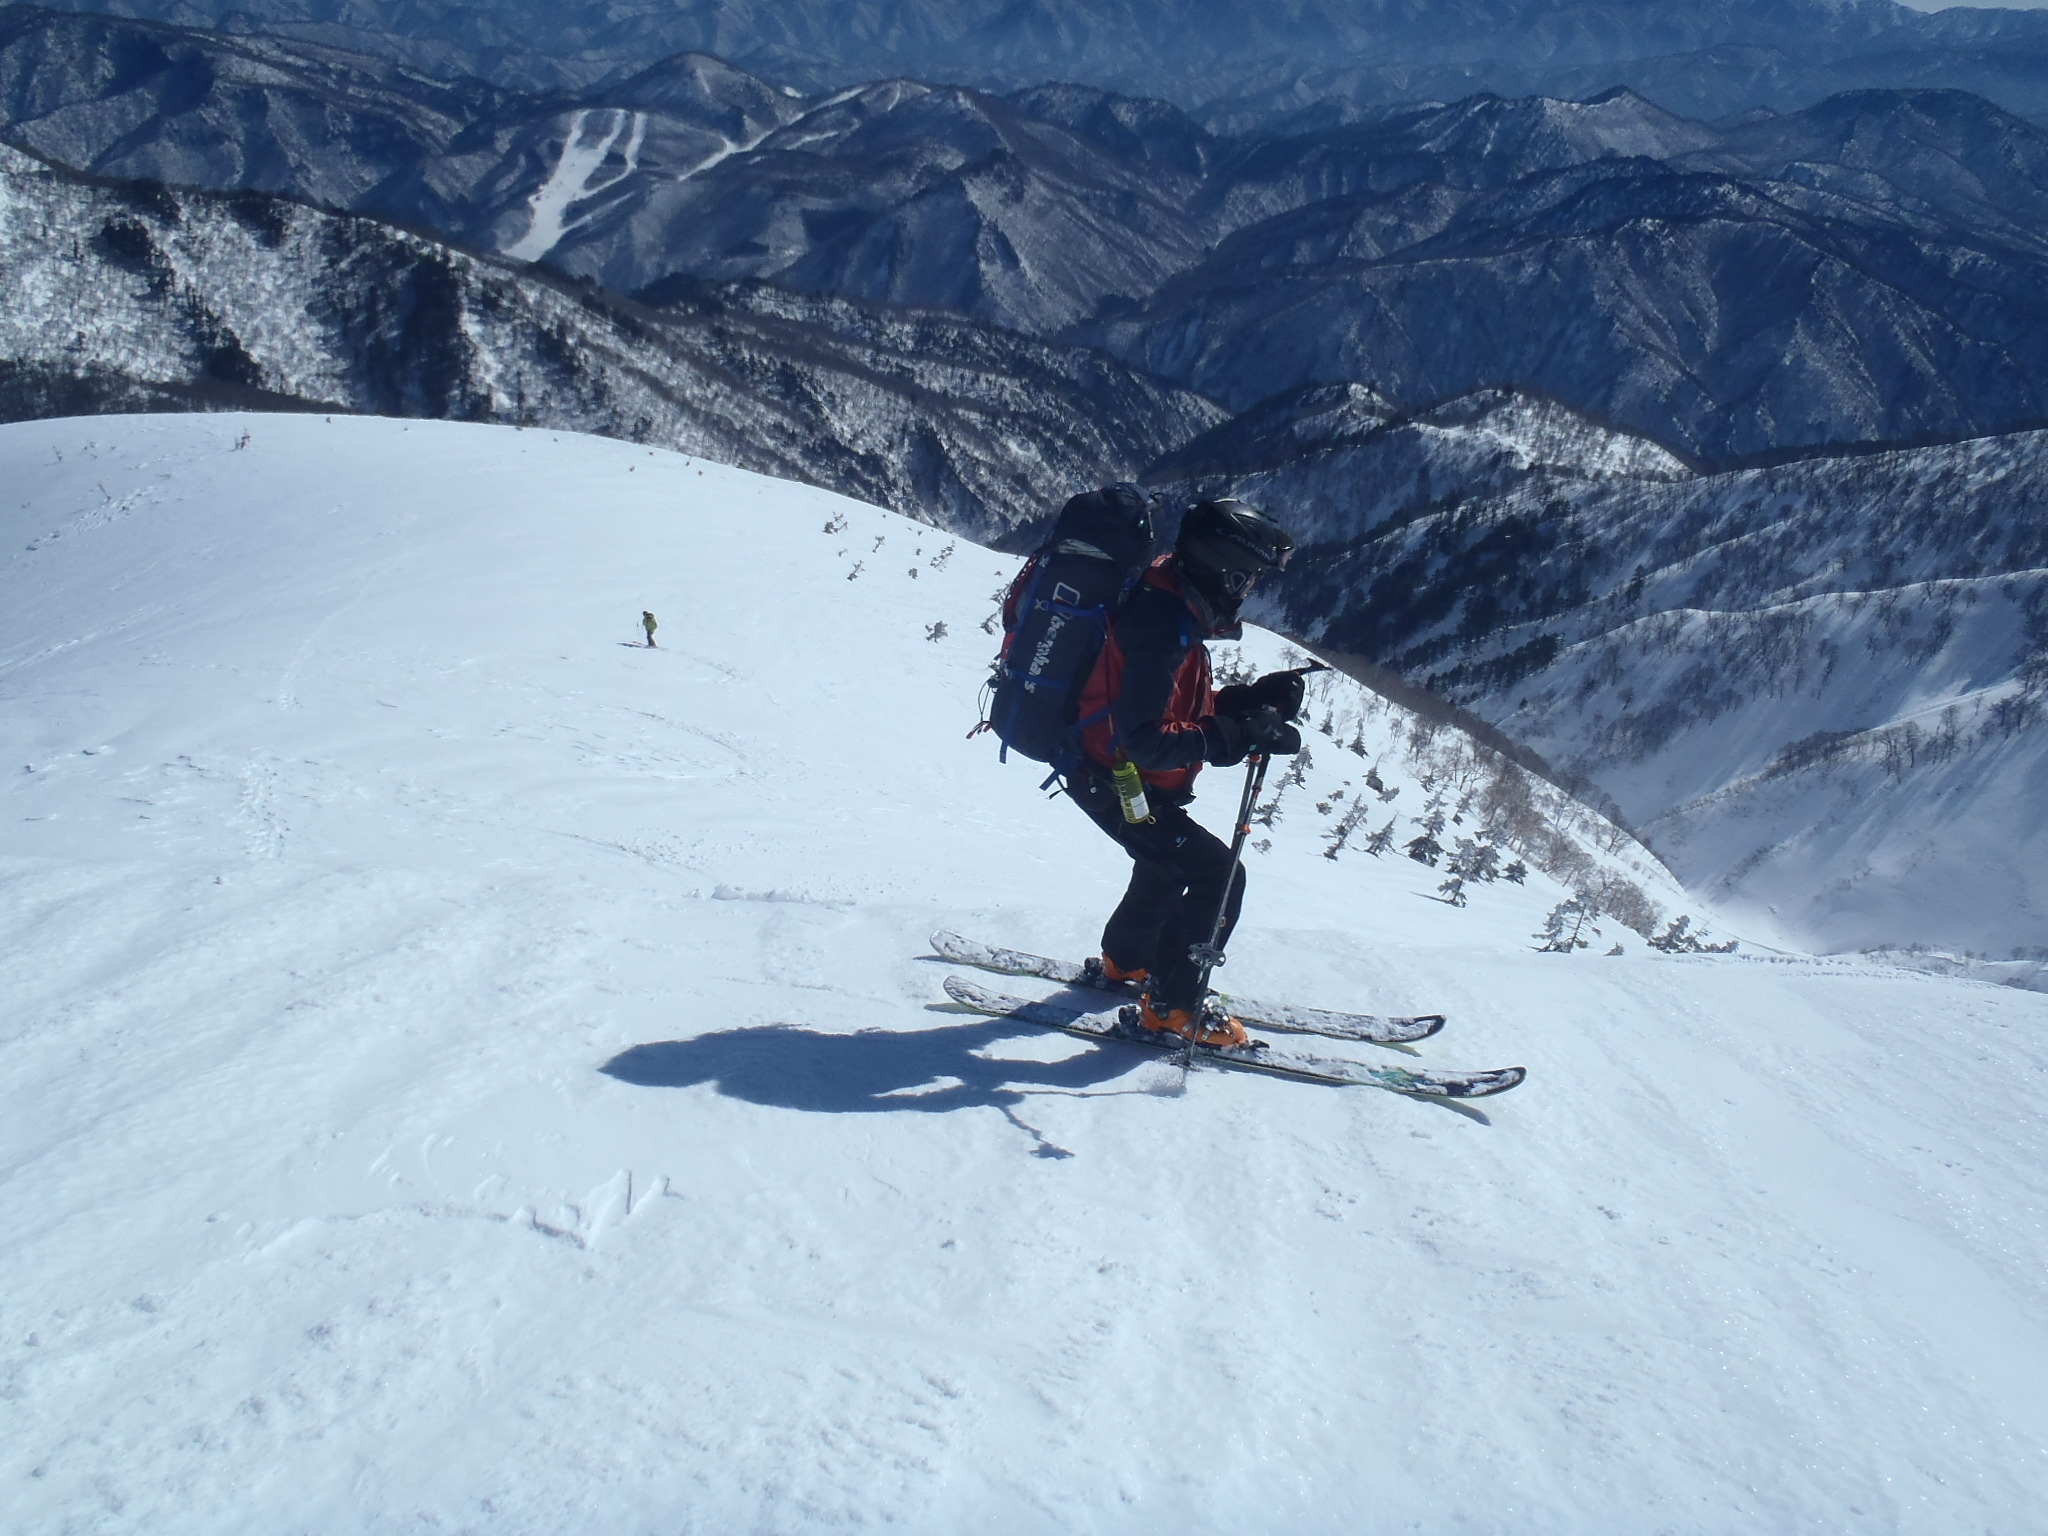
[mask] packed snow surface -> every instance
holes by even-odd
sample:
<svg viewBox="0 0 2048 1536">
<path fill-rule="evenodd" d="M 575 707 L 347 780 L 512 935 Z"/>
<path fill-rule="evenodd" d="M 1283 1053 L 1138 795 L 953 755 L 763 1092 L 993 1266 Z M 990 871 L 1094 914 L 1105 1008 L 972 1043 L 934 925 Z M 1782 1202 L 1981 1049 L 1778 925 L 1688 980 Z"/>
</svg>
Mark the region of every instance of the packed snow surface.
<svg viewBox="0 0 2048 1536">
<path fill-rule="evenodd" d="M 0 1529 L 27 1532 L 783 1532 L 869 1524 L 930 1531 L 2029 1532 L 2048 1481 L 2048 995 L 1755 948 L 1721 957 L 1531 949 L 1557 886 L 1485 884 L 1461 910 L 1434 899 L 1438 872 L 1397 856 L 1319 856 L 1330 823 L 1299 798 L 1252 857 L 1248 913 L 1223 980 L 1276 1000 L 1451 1015 L 1422 1062 L 1530 1068 L 1526 1086 L 1472 1110 L 1169 1063 L 947 1010 L 924 938 L 936 927 L 1073 957 L 1086 952 L 1125 872 L 1121 856 L 1023 765 L 966 736 L 991 641 L 980 626 L 1013 562 L 844 498 L 622 443 L 496 428 L 339 418 L 218 416 L 51 421 L 1 427 L 0 844 Z M 1330 794 L 1361 760 L 1311 731 Z M 1238 775 L 1212 769 L 1200 808 L 1223 826 Z M 1396 769 L 1385 715 L 1357 740 Z"/>
</svg>

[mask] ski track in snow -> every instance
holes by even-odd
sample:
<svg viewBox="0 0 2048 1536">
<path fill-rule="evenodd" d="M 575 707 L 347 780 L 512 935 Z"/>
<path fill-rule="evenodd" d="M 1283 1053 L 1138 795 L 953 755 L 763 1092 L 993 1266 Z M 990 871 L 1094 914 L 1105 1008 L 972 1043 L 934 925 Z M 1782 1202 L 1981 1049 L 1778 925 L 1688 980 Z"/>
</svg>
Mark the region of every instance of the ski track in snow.
<svg viewBox="0 0 2048 1536">
<path fill-rule="evenodd" d="M 27 1532 L 794 1531 L 861 1525 L 1012 1532 L 2023 1533 L 2048 1482 L 2048 996 L 1803 954 L 1539 956 L 1527 939 L 1562 893 L 1543 877 L 1477 888 L 1462 911 L 1430 898 L 1440 873 L 1397 857 L 1324 859 L 1329 799 L 1366 765 L 1313 729 L 1314 768 L 1256 850 L 1228 984 L 1299 1004 L 1449 1013 L 1424 1065 L 1530 1067 L 1529 1082 L 1470 1116 L 1402 1098 L 1198 1069 L 947 1010 L 924 939 L 937 926 L 1050 954 L 1085 954 L 1126 866 L 1094 828 L 966 730 L 987 661 L 989 596 L 1014 563 L 845 498 L 618 442 L 445 423 L 215 415 L 1 426 L 0 888 L 0 1527 Z M 1373 816 L 1422 812 L 1382 714 L 1359 727 L 1398 796 Z M 1235 774 L 1211 769 L 1196 810 L 1219 828 L 1235 806 Z M 660 616 L 659 650 L 634 645 L 642 607 Z M 1276 666 L 1280 643 L 1254 634 L 1244 655 Z"/>
<path fill-rule="evenodd" d="M 742 142 L 725 140 L 722 147 L 694 166 L 674 178 L 678 182 L 688 180 L 702 174 L 735 155 L 748 153 L 757 148 L 772 134 L 779 130 L 777 126 L 771 125 L 753 138 Z"/>
<path fill-rule="evenodd" d="M 638 157 L 647 129 L 647 115 L 619 109 L 604 109 L 605 126 L 594 140 L 585 136 L 586 122 L 600 109 L 583 109 L 572 115 L 561 153 L 546 180 L 530 199 L 531 214 L 528 231 L 503 253 L 514 259 L 531 262 L 542 260 L 580 221 L 569 220 L 569 209 L 628 179 L 637 170 Z M 621 168 L 609 177 L 598 179 L 620 137 L 626 136 Z"/>
</svg>

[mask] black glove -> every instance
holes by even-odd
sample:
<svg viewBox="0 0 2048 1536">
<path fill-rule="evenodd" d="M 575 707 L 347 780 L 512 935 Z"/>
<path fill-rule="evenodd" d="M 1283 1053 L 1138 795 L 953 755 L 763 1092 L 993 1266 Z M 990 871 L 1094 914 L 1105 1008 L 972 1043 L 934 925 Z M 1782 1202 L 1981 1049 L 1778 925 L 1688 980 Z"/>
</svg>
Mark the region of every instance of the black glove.
<svg viewBox="0 0 2048 1536">
<path fill-rule="evenodd" d="M 1298 718 L 1304 698 L 1306 673 L 1302 670 L 1289 670 L 1265 675 L 1250 685 L 1248 692 L 1253 710 L 1270 709 L 1284 721 L 1292 721 Z"/>
<path fill-rule="evenodd" d="M 1253 700 L 1251 685 L 1233 684 L 1218 690 L 1215 714 L 1239 721 L 1259 705 Z"/>
<path fill-rule="evenodd" d="M 1223 713 L 1204 717 L 1198 722 L 1204 741 L 1204 761 L 1217 766 L 1230 767 L 1243 761 L 1252 743 L 1246 726 L 1239 720 Z"/>
<path fill-rule="evenodd" d="M 1299 730 L 1270 708 L 1256 710 L 1240 723 L 1248 740 L 1247 751 L 1257 751 L 1271 755 L 1293 755 L 1301 750 L 1302 742 Z"/>
<path fill-rule="evenodd" d="M 1295 670 L 1268 674 L 1249 684 L 1232 684 L 1218 691 L 1216 714 L 1242 720 L 1261 709 L 1270 709 L 1286 720 L 1295 719 L 1299 714 L 1305 691 L 1305 671 Z"/>
</svg>

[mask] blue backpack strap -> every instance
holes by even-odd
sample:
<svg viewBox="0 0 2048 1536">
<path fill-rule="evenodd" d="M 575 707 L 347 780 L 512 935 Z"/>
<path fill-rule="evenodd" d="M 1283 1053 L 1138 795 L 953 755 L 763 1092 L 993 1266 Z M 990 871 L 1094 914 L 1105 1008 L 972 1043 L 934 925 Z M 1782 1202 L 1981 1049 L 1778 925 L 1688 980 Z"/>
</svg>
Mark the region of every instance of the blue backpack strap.
<svg viewBox="0 0 2048 1536">
<path fill-rule="evenodd" d="M 1110 723 L 1112 751 L 1122 749 L 1121 731 L 1114 718 L 1112 702 L 1076 722 L 1074 733 L 1077 741 L 1088 728 L 1105 720 Z M 1104 621 L 1104 643 L 1107 644 L 1109 627 L 1114 621 L 1114 613 L 1120 611 L 1125 603 L 1143 583 L 1143 572 L 1126 579 L 1115 601 L 1113 609 Z M 1187 640 L 1187 629 L 1183 619 L 1182 631 L 1183 645 Z"/>
<path fill-rule="evenodd" d="M 1040 601 L 1038 594 L 1047 574 L 1045 565 L 1041 562 L 1034 571 L 1031 581 L 1019 599 L 1017 611 L 1019 615 L 1037 606 Z M 1013 732 L 1016 713 L 1021 704 L 1013 696 L 1008 720 L 1001 723 L 989 722 L 999 738 L 999 763 L 1007 763 L 1008 739 Z M 999 658 L 998 667 L 1005 672 L 1010 669 L 1010 659 L 1006 653 Z"/>
</svg>

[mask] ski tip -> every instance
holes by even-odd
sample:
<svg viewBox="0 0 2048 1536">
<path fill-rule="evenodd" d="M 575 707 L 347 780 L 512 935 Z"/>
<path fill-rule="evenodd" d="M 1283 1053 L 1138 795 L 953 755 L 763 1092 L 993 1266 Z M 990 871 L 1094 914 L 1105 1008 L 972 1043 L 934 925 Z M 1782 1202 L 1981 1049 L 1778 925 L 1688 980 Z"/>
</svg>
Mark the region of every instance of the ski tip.
<svg viewBox="0 0 2048 1536">
<path fill-rule="evenodd" d="M 1472 1080 L 1459 1091 L 1455 1091 L 1451 1096 L 1461 1098 L 1488 1097 L 1511 1090 L 1525 1081 L 1527 1074 L 1526 1068 L 1517 1066 L 1472 1075 Z"/>
<path fill-rule="evenodd" d="M 1473 1099 L 1494 1096 L 1520 1085 L 1526 1078 L 1526 1069 L 1519 1066 L 1501 1069 L 1460 1073 L 1408 1072 L 1398 1069 L 1384 1069 L 1373 1074 L 1380 1085 L 1413 1097 L 1453 1100 Z"/>
<path fill-rule="evenodd" d="M 1413 1034 L 1404 1032 L 1402 1038 L 1406 1040 L 1416 1040 L 1430 1038 L 1444 1029 L 1447 1022 L 1447 1016 L 1440 1014 L 1428 1014 L 1411 1016 L 1401 1022 L 1413 1027 Z"/>
</svg>

